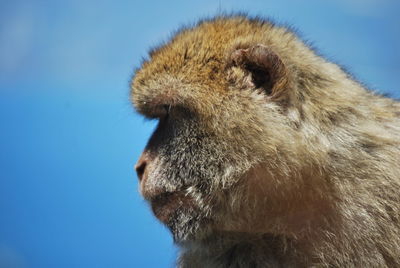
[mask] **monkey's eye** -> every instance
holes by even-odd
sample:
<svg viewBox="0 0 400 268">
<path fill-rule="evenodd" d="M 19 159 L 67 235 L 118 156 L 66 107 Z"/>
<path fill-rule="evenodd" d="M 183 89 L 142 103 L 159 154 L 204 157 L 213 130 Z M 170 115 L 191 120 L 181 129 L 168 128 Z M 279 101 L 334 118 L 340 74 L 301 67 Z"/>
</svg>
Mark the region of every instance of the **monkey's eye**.
<svg viewBox="0 0 400 268">
<path fill-rule="evenodd" d="M 169 115 L 171 107 L 170 105 L 157 105 L 151 109 L 151 118 L 165 120 Z"/>
</svg>

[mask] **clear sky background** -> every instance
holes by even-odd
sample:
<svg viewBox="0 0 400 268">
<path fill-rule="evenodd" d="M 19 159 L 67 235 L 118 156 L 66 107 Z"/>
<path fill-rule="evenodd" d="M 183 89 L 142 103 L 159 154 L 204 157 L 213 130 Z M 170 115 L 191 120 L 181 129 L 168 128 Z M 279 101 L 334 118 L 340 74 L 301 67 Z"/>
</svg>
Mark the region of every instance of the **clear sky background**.
<svg viewBox="0 0 400 268">
<path fill-rule="evenodd" d="M 171 32 L 183 24 L 194 22 L 198 18 L 216 14 L 221 11 L 246 11 L 253 15 L 267 16 L 297 27 L 305 40 L 311 41 L 324 56 L 344 66 L 361 81 L 373 89 L 400 99 L 400 1 L 396 0 L 291 0 L 217 1 L 213 0 L 193 1 L 107 1 L 97 0 L 41 1 L 0 0 L 0 268 L 31 267 L 35 268 L 112 267 L 173 267 L 177 251 L 167 230 L 155 220 L 146 204 L 138 194 L 137 180 L 133 167 L 156 123 L 146 122 L 134 112 L 129 101 L 129 81 L 134 69 L 146 54 L 148 49 L 169 37 Z"/>
</svg>

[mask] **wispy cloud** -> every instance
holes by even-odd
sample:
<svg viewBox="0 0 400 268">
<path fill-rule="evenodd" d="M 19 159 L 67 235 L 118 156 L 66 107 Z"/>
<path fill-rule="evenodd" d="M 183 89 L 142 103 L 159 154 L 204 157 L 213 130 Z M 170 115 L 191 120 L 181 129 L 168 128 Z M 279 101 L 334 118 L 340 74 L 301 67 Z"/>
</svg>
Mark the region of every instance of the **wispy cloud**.
<svg viewBox="0 0 400 268">
<path fill-rule="evenodd" d="M 335 2 L 336 2 L 353 13 L 355 14 L 367 16 L 377 16 L 382 15 L 383 11 L 389 6 L 396 3 L 398 1 L 394 0 L 331 0 Z"/>
<path fill-rule="evenodd" d="M 0 44 L 0 72 L 2 76 L 10 76 L 14 74 L 23 63 L 24 58 L 28 55 L 30 49 L 33 41 L 34 31 L 34 25 L 35 19 L 33 6 L 26 4 L 22 5 L 15 5 L 11 8 L 2 11 L 1 13 Z"/>
</svg>

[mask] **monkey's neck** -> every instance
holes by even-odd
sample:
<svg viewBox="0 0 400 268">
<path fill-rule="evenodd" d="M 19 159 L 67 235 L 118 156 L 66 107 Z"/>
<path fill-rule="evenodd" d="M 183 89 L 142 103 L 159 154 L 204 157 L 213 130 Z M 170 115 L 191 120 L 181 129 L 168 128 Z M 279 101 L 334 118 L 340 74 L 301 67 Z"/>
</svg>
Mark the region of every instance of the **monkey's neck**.
<svg viewBox="0 0 400 268">
<path fill-rule="evenodd" d="M 292 249 L 297 248 L 293 241 L 284 237 L 268 234 L 251 235 L 242 233 L 219 233 L 201 241 L 192 242 L 183 246 L 183 250 L 179 263 L 179 267 L 258 267 L 301 267 L 306 266 L 299 256 L 299 252 Z"/>
</svg>

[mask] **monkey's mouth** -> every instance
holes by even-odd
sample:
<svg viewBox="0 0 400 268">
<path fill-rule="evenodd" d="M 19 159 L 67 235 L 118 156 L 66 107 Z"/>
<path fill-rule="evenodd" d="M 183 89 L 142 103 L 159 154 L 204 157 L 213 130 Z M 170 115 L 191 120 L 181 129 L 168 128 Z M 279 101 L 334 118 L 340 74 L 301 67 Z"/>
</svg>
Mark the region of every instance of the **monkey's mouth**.
<svg viewBox="0 0 400 268">
<path fill-rule="evenodd" d="M 184 209 L 188 209 L 194 205 L 192 198 L 191 198 L 182 192 L 167 192 L 156 196 L 150 200 L 151 205 L 153 212 L 158 219 L 163 222 L 166 223 L 170 221 L 172 216 L 176 213 Z"/>
</svg>

